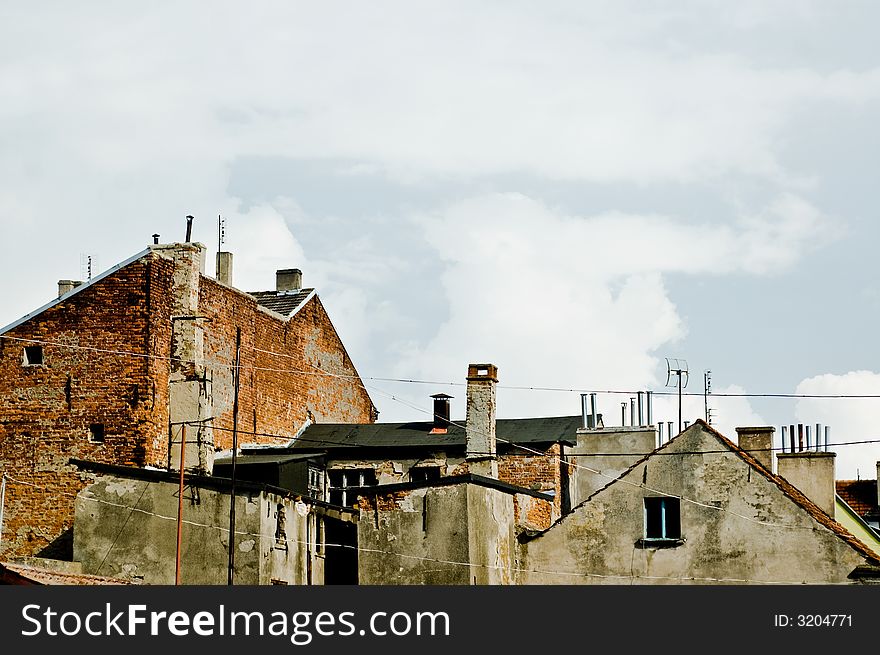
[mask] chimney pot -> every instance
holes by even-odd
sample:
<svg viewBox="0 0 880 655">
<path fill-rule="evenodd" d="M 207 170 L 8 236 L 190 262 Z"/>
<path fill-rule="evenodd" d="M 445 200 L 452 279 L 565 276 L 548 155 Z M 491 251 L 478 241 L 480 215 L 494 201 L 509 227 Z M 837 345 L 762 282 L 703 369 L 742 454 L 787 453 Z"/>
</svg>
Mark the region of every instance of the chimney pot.
<svg viewBox="0 0 880 655">
<path fill-rule="evenodd" d="M 276 291 L 279 293 L 299 291 L 302 287 L 302 271 L 296 267 L 292 269 L 282 269 L 276 271 Z"/>
<path fill-rule="evenodd" d="M 434 400 L 433 405 L 433 418 L 432 433 L 446 433 L 450 422 L 450 405 L 449 400 L 453 397 L 446 394 L 439 393 L 431 396 Z"/>
</svg>

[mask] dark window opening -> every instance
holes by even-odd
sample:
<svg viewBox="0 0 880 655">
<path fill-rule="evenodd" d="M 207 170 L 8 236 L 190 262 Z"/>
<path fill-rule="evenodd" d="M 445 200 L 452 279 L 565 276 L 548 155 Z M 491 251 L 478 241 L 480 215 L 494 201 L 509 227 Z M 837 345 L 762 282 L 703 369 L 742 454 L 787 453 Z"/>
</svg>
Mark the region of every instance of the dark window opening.
<svg viewBox="0 0 880 655">
<path fill-rule="evenodd" d="M 371 469 L 340 469 L 328 471 L 330 487 L 329 492 L 329 502 L 336 505 L 345 506 L 355 501 L 356 497 L 346 491 L 349 488 L 353 487 L 376 486 L 378 483 L 375 470 Z"/>
<path fill-rule="evenodd" d="M 276 531 L 275 533 L 276 547 L 286 547 L 287 540 L 286 535 L 286 525 L 285 509 L 283 504 L 278 503 L 276 509 Z"/>
<path fill-rule="evenodd" d="M 313 498 L 321 500 L 325 500 L 324 483 L 324 471 L 318 468 L 309 466 L 308 471 L 308 494 Z"/>
<path fill-rule="evenodd" d="M 680 499 L 671 497 L 650 497 L 644 499 L 645 523 L 645 539 L 681 539 L 680 513 Z"/>
<path fill-rule="evenodd" d="M 23 354 L 23 366 L 35 366 L 44 364 L 43 351 L 42 346 L 38 345 L 33 346 L 25 346 Z"/>
<path fill-rule="evenodd" d="M 89 441 L 93 443 L 104 443 L 105 439 L 105 430 L 103 424 L 91 424 L 89 427 Z"/>
<path fill-rule="evenodd" d="M 441 476 L 440 467 L 438 466 L 424 466 L 410 469 L 409 476 L 411 482 L 429 482 L 439 480 Z"/>
</svg>

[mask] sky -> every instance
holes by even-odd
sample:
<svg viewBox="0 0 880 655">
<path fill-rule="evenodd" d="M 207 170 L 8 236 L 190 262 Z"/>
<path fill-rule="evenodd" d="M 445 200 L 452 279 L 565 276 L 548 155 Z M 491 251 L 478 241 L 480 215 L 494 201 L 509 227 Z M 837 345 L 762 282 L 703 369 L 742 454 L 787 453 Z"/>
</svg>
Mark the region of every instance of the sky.
<svg viewBox="0 0 880 655">
<path fill-rule="evenodd" d="M 731 439 L 741 425 L 829 424 L 839 478 L 875 478 L 880 444 L 843 445 L 877 439 L 880 399 L 767 398 L 767 394 L 880 395 L 880 351 L 876 347 L 880 302 L 874 252 L 880 233 L 873 196 L 880 160 L 880 133 L 873 127 L 880 104 L 880 55 L 874 34 L 880 9 L 871 2 L 750 1 L 652 2 L 379 2 L 1 3 L 0 16 L 0 275 L 8 282 L 0 299 L 0 324 L 7 324 L 55 297 L 58 279 L 82 279 L 87 256 L 95 274 L 143 249 L 157 232 L 164 242 L 184 239 L 186 214 L 194 215 L 193 238 L 217 251 L 217 215 L 226 217 L 226 248 L 234 253 L 234 284 L 248 291 L 272 289 L 276 268 L 301 267 L 305 285 L 316 288 L 385 421 L 426 419 L 432 393 L 451 393 L 453 416 L 464 417 L 464 381 L 468 363 L 494 363 L 499 369 L 498 416 L 577 415 L 581 391 L 654 390 L 654 419 L 677 422 L 677 400 L 668 393 L 666 357 L 684 359 L 690 372 L 683 410 L 686 421 L 704 417 L 704 371 L 711 370 L 713 424 Z M 621 404 L 635 394 L 598 393 L 606 425 L 620 424 Z M 373 378 L 424 380 L 431 384 L 399 383 Z"/>
</svg>

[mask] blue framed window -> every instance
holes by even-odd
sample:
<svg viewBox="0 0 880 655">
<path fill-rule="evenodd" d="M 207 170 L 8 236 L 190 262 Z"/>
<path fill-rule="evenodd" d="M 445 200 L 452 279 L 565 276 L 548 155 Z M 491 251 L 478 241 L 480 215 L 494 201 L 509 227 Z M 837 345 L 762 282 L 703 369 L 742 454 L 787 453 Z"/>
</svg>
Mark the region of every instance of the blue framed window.
<svg viewBox="0 0 880 655">
<path fill-rule="evenodd" d="M 676 540 L 681 538 L 680 505 L 680 499 L 672 497 L 645 497 L 644 503 L 645 540 Z"/>
</svg>

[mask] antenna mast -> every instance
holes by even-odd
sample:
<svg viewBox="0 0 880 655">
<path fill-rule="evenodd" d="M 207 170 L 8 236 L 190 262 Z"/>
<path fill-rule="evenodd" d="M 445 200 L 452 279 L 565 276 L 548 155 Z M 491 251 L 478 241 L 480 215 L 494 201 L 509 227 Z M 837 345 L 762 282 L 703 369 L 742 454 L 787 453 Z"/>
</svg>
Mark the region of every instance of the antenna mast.
<svg viewBox="0 0 880 655">
<path fill-rule="evenodd" d="M 689 375 L 687 362 L 683 359 L 671 358 L 666 358 L 667 368 L 667 376 L 666 387 L 678 386 L 678 420 L 679 434 L 682 430 L 682 389 L 687 387 Z"/>
</svg>

